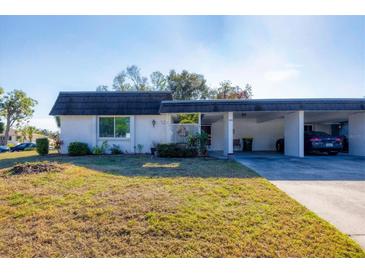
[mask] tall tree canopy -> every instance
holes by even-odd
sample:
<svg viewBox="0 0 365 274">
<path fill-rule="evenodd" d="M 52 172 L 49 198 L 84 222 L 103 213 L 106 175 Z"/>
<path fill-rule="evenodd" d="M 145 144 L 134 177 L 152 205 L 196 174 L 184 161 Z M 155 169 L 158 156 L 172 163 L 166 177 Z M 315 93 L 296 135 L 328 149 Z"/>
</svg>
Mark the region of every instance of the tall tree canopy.
<svg viewBox="0 0 365 274">
<path fill-rule="evenodd" d="M 226 81 L 221 82 L 219 88 L 218 86 L 216 98 L 219 99 L 250 99 L 252 96 L 252 87 L 248 84 L 247 83 L 244 89 L 238 86 L 233 86 L 231 82 L 226 80 Z"/>
<path fill-rule="evenodd" d="M 116 75 L 113 81 L 113 89 L 116 91 L 145 91 L 150 90 L 150 88 L 148 82 L 148 78 L 141 75 L 140 70 L 137 66 L 133 65 L 128 67 L 127 68 Z"/>
<path fill-rule="evenodd" d="M 171 70 L 167 77 L 168 81 L 168 88 L 172 93 L 173 99 L 179 100 L 200 99 L 208 99 L 209 89 L 206 83 L 206 81 L 203 75 L 195 73 L 191 73 L 184 69 L 181 73 L 177 73 L 175 70 Z"/>
<path fill-rule="evenodd" d="M 166 76 L 159 71 L 154 71 L 150 76 L 151 83 L 152 85 L 152 89 L 155 91 L 166 91 L 168 87 L 168 81 Z"/>
<path fill-rule="evenodd" d="M 208 87 L 206 80 L 202 74 L 194 73 L 184 70 L 180 74 L 174 70 L 171 70 L 168 75 L 165 75 L 159 71 L 154 71 L 149 78 L 141 75 L 140 69 L 136 66 L 132 65 L 123 70 L 114 77 L 113 82 L 113 91 L 171 91 L 172 93 L 173 99 L 179 100 L 200 99 L 248 99 L 252 97 L 252 87 L 247 84 L 244 89 L 238 86 L 233 86 L 230 81 L 223 81 L 217 89 Z M 108 91 L 108 86 L 104 85 L 101 85 L 96 88 L 96 91 Z"/>
<path fill-rule="evenodd" d="M 108 91 L 108 86 L 106 85 L 99 85 L 96 89 L 96 91 Z"/>
<path fill-rule="evenodd" d="M 8 140 L 10 128 L 17 123 L 21 123 L 30 118 L 34 112 L 34 108 L 37 103 L 37 101 L 27 96 L 25 92 L 21 90 L 13 90 L 12 92 L 8 92 L 1 98 L 0 103 L 0 116 L 5 118 L 6 123 L 5 130 L 5 139 L 6 145 Z"/>
<path fill-rule="evenodd" d="M 32 142 L 33 140 L 33 138 L 34 134 L 38 132 L 37 128 L 33 126 L 27 126 L 26 131 L 29 142 Z"/>
</svg>

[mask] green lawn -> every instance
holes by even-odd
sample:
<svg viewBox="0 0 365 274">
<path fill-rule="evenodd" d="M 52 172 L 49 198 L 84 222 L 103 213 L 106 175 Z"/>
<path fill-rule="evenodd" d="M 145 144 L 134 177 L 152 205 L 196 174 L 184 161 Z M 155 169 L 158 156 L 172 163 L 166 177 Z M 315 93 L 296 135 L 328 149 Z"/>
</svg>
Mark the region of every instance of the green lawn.
<svg viewBox="0 0 365 274">
<path fill-rule="evenodd" d="M 212 159 L 154 159 L 148 156 L 97 156 L 73 157 L 52 155 L 45 157 L 35 156 L 34 152 L 0 153 L 0 256 L 5 257 L 365 257 L 364 251 L 351 239 L 289 197 L 266 180 L 235 162 Z M 64 171 L 27 175 L 9 175 L 6 170 L 17 162 L 45 160 L 58 162 L 64 167 Z"/>
</svg>

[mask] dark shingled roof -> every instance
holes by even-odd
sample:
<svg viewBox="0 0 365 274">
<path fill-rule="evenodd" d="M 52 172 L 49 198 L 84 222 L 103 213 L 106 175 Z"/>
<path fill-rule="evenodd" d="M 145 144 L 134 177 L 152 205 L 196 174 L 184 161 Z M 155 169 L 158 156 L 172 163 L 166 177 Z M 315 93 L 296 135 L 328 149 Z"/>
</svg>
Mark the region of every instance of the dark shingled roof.
<svg viewBox="0 0 365 274">
<path fill-rule="evenodd" d="M 220 112 L 237 111 L 241 112 L 260 111 L 295 111 L 299 110 L 310 111 L 365 111 L 365 98 L 343 99 L 261 99 L 239 100 L 189 100 L 183 101 L 177 100 L 173 100 L 170 92 L 160 92 L 150 91 L 148 92 L 60 92 L 58 97 L 49 115 L 149 115 L 163 113 L 184 113 L 207 112 Z"/>
<path fill-rule="evenodd" d="M 171 93 L 167 92 L 157 92 L 153 91 L 147 92 L 141 92 L 136 92 L 60 92 L 56 101 L 49 115 L 144 115 L 159 114 L 160 104 L 162 100 L 171 100 L 172 98 Z"/>
<path fill-rule="evenodd" d="M 296 111 L 300 110 L 311 111 L 344 111 L 365 110 L 365 99 L 357 98 L 352 99 L 261 99 L 239 100 L 199 100 L 177 101 L 165 101 L 161 102 L 160 113 L 184 113 L 207 112 L 217 112 L 238 111 L 242 112 L 259 111 Z"/>
</svg>

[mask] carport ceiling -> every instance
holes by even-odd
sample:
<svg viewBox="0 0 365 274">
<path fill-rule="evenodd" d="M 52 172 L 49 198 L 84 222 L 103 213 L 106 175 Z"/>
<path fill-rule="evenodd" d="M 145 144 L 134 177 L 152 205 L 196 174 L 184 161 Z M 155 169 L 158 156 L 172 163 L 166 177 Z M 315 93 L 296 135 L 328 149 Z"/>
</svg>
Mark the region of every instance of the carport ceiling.
<svg viewBox="0 0 365 274">
<path fill-rule="evenodd" d="M 349 116 L 350 115 L 357 112 L 337 111 L 339 112 L 305 112 L 304 115 L 304 119 L 305 123 L 335 123 L 347 121 Z"/>
<path fill-rule="evenodd" d="M 349 115 L 359 112 L 357 111 L 339 111 L 335 112 L 327 111 L 318 112 L 306 111 L 304 114 L 304 119 L 305 123 L 335 123 L 347 121 L 349 116 Z M 287 114 L 291 112 L 234 112 L 234 119 L 256 119 L 256 123 L 261 123 L 277 119 L 282 119 Z M 223 119 L 223 113 L 205 113 L 202 117 L 202 124 L 210 124 L 222 119 Z"/>
</svg>

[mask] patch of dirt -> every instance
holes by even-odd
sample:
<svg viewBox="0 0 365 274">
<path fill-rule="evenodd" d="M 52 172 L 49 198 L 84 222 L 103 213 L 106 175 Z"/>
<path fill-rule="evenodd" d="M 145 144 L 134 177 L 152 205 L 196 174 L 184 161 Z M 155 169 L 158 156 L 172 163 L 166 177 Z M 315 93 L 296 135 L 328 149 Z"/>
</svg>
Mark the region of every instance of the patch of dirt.
<svg viewBox="0 0 365 274">
<path fill-rule="evenodd" d="M 7 174 L 10 175 L 16 175 L 35 174 L 47 172 L 59 172 L 65 168 L 61 165 L 56 163 L 46 162 L 40 162 L 24 163 L 18 164 L 8 169 Z"/>
</svg>

